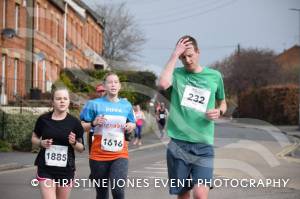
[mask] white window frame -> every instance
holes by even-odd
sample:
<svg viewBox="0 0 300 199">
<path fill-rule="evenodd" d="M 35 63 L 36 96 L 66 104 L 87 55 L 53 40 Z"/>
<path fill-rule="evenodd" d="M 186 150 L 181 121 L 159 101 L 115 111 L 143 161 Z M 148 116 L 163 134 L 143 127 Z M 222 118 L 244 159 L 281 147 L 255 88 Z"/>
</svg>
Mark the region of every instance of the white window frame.
<svg viewBox="0 0 300 199">
<path fill-rule="evenodd" d="M 42 91 L 44 92 L 46 89 L 46 82 L 45 84 L 46 80 L 46 60 L 43 60 L 42 63 Z"/>
<path fill-rule="evenodd" d="M 3 29 L 7 28 L 6 27 L 6 10 L 7 0 L 3 0 Z"/>
<path fill-rule="evenodd" d="M 38 65 L 39 63 L 36 59 L 35 64 L 35 86 L 34 84 L 35 88 L 38 88 Z"/>
<path fill-rule="evenodd" d="M 19 26 L 20 14 L 20 5 L 16 3 L 15 6 L 15 30 L 17 34 L 19 30 Z"/>
<path fill-rule="evenodd" d="M 59 20 L 57 17 L 55 20 L 55 27 L 56 25 L 55 33 L 55 37 L 57 44 L 59 41 Z"/>
<path fill-rule="evenodd" d="M 40 7 L 38 3 L 36 3 L 36 11 L 35 20 L 36 22 L 35 26 L 35 30 L 37 30 L 38 32 L 39 28 L 39 7 Z"/>
<path fill-rule="evenodd" d="M 18 94 L 17 93 L 18 88 L 17 90 L 18 77 L 18 70 L 19 60 L 18 59 L 14 59 L 14 95 Z"/>
</svg>

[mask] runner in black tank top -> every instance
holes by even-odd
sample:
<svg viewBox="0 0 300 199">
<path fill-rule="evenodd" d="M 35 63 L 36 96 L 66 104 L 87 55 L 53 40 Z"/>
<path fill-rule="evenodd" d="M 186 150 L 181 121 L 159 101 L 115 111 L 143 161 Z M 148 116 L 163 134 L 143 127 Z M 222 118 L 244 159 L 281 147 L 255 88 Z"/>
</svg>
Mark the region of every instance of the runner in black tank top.
<svg viewBox="0 0 300 199">
<path fill-rule="evenodd" d="M 168 112 L 166 108 L 165 107 L 164 103 L 161 103 L 160 106 L 159 110 L 157 112 L 157 116 L 158 124 L 160 132 L 161 139 L 162 137 L 163 139 L 165 132 L 165 130 L 166 118 L 168 114 Z"/>
</svg>

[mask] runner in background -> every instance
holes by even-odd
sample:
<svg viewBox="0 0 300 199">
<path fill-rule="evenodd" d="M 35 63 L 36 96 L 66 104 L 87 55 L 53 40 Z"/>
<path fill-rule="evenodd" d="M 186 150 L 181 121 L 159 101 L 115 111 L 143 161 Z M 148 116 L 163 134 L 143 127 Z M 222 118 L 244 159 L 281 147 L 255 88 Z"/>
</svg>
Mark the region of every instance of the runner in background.
<svg viewBox="0 0 300 199">
<path fill-rule="evenodd" d="M 165 135 L 165 126 L 168 115 L 168 111 L 163 102 L 161 102 L 159 107 L 156 113 L 156 117 L 158 124 L 158 125 L 160 132 L 160 138 L 163 139 Z"/>
<path fill-rule="evenodd" d="M 75 157 L 74 150 L 81 152 L 84 150 L 83 139 L 82 140 L 84 131 L 79 120 L 68 113 L 67 113 L 70 102 L 68 89 L 64 88 L 56 88 L 52 94 L 52 99 L 53 111 L 42 115 L 37 119 L 34 130 L 32 134 L 32 144 L 41 148 L 34 163 L 37 167 L 37 180 L 41 182 L 39 183 L 42 197 L 44 199 L 52 198 L 63 199 L 69 198 L 71 187 L 71 183 L 74 178 L 75 168 Z"/>
<path fill-rule="evenodd" d="M 110 182 L 112 195 L 114 199 L 121 199 L 125 198 L 125 187 L 120 187 L 115 184 L 121 180 L 125 180 L 126 182 L 128 171 L 128 146 L 124 134 L 125 131 L 132 132 L 135 127 L 135 120 L 132 106 L 127 99 L 119 98 L 118 95 L 121 88 L 121 84 L 117 75 L 110 71 L 104 78 L 104 86 L 106 91 L 106 95 L 100 98 L 88 101 L 81 113 L 81 118 L 84 122 L 89 123 L 90 127 L 94 128 L 94 140 L 92 144 L 90 156 L 89 155 L 90 160 L 91 178 L 100 183 L 100 186 L 96 186 L 96 199 L 109 199 L 109 188 L 107 183 Z"/>
<path fill-rule="evenodd" d="M 141 110 L 140 105 L 136 105 L 134 108 L 134 112 L 136 121 L 135 138 L 134 143 L 133 141 L 133 145 L 137 145 L 137 143 L 140 147 L 142 144 L 142 130 L 145 120 L 145 116 L 143 111 Z"/>
</svg>

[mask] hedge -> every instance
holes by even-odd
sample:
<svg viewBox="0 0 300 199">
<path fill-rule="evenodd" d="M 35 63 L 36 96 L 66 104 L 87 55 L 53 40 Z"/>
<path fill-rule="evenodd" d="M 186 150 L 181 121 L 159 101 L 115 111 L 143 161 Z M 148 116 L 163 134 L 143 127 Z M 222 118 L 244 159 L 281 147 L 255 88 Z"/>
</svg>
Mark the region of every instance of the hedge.
<svg viewBox="0 0 300 199">
<path fill-rule="evenodd" d="M 299 85 L 290 84 L 288 85 L 280 85 L 263 87 L 259 89 L 252 90 L 242 93 L 239 98 L 238 107 L 239 113 L 239 117 L 247 117 L 259 119 L 269 122 L 273 124 L 284 125 L 294 125 L 298 124 L 299 118 Z"/>
<path fill-rule="evenodd" d="M 9 114 L 1 111 L 0 113 L 1 117 L 0 119 L 0 123 L 2 134 L 2 136 L 6 142 L 10 143 L 13 148 L 14 149 L 22 151 L 30 151 L 31 149 L 31 137 L 34 126 L 35 123 L 38 117 L 37 115 L 34 115 L 30 113 L 18 114 Z"/>
<path fill-rule="evenodd" d="M 9 114 L 1 111 L 0 114 L 0 129 L 3 134 L 4 141 L 10 144 L 14 150 L 23 151 L 31 151 L 32 149 L 31 138 L 34 127 L 34 126 L 39 115 L 34 115 L 30 113 L 18 114 Z M 79 110 L 70 110 L 70 113 L 76 117 L 80 116 L 79 115 Z"/>
</svg>

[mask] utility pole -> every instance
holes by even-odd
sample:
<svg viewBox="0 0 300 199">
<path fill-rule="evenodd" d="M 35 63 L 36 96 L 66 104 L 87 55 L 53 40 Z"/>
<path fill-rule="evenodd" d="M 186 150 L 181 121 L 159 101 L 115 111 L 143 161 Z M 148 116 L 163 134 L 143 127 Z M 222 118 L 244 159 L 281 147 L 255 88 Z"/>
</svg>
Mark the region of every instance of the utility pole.
<svg viewBox="0 0 300 199">
<path fill-rule="evenodd" d="M 237 91 L 237 102 L 238 111 L 237 113 L 239 118 L 240 116 L 240 109 L 239 105 L 240 107 L 240 102 L 241 90 L 240 86 L 238 86 Z M 240 48 L 240 44 L 239 42 L 237 46 L 236 59 L 236 63 L 239 68 L 240 62 L 240 50 L 241 52 Z"/>
<path fill-rule="evenodd" d="M 300 77 L 299 80 L 299 92 L 298 97 L 299 101 L 298 114 L 298 127 L 300 130 L 300 95 L 299 97 L 300 91 Z M 298 12 L 299 16 L 299 36 L 298 34 L 299 42 L 299 46 L 300 44 L 300 9 L 298 8 L 290 8 L 289 10 Z"/>
<path fill-rule="evenodd" d="M 289 10 L 298 12 L 299 16 L 299 31 L 298 36 L 299 42 L 298 40 L 300 46 L 300 9 L 296 8 L 290 8 Z"/>
</svg>

